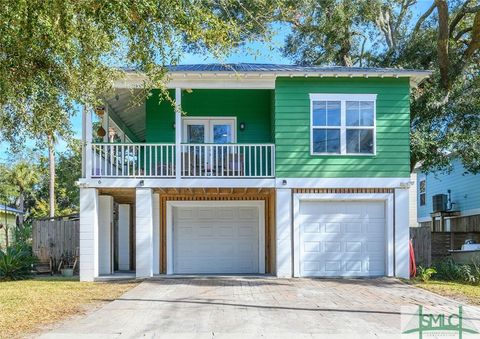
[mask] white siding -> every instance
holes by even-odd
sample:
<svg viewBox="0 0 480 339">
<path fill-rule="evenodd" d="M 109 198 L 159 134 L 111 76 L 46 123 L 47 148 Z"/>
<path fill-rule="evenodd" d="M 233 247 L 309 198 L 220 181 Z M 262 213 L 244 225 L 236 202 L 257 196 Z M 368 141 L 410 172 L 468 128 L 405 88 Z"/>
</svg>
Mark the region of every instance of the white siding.
<svg viewBox="0 0 480 339">
<path fill-rule="evenodd" d="M 159 194 L 153 194 L 153 274 L 160 274 L 160 203 Z"/>
<path fill-rule="evenodd" d="M 417 183 L 418 185 L 417 178 L 417 173 L 412 173 L 410 176 L 410 181 L 412 184 L 409 189 L 409 226 L 412 227 L 416 227 L 418 226 L 417 219 Z"/>
<path fill-rule="evenodd" d="M 98 275 L 98 191 L 93 188 L 80 188 L 80 281 L 93 281 Z"/>
<path fill-rule="evenodd" d="M 99 196 L 98 230 L 99 264 L 99 274 L 111 274 L 113 271 L 113 210 L 113 197 L 109 196 Z"/>
<path fill-rule="evenodd" d="M 291 277 L 293 272 L 292 271 L 292 193 L 291 189 L 277 189 L 276 194 L 276 259 L 277 277 Z"/>
<path fill-rule="evenodd" d="M 153 197 L 152 190 L 148 188 L 137 188 L 136 191 L 136 276 L 145 278 L 153 276 Z"/>
<path fill-rule="evenodd" d="M 409 278 L 409 218 L 408 214 L 409 210 L 409 190 L 405 189 L 395 189 L 395 276 L 402 278 Z"/>
<path fill-rule="evenodd" d="M 130 204 L 119 204 L 118 236 L 118 266 L 119 270 L 130 270 Z"/>
</svg>

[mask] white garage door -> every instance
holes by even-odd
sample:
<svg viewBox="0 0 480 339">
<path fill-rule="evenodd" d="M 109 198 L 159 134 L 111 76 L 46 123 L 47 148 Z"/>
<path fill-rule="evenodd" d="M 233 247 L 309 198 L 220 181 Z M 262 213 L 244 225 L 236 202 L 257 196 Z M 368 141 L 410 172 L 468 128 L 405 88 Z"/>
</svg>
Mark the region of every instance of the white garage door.
<svg viewBox="0 0 480 339">
<path fill-rule="evenodd" d="M 300 201 L 299 208 L 299 242 L 300 276 L 380 276 L 385 275 L 385 206 L 383 202 L 347 201 L 338 202 Z"/>
<path fill-rule="evenodd" d="M 209 273 L 213 274 L 236 273 L 259 273 L 259 207 L 253 206 L 206 206 L 202 207 L 173 207 L 173 272 L 179 274 Z"/>
</svg>

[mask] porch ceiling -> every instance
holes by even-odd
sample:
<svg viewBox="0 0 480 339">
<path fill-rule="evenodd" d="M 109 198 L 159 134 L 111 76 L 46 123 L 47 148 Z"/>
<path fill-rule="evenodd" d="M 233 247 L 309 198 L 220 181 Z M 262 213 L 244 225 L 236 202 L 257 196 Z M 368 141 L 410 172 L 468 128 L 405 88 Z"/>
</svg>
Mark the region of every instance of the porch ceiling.
<svg viewBox="0 0 480 339">
<path fill-rule="evenodd" d="M 146 133 L 145 123 L 146 119 L 145 101 L 142 96 L 142 90 L 136 89 L 116 89 L 115 92 L 105 96 L 105 100 L 108 105 L 109 114 L 111 118 L 127 135 L 133 141 L 141 142 L 145 141 Z M 143 99 L 141 100 L 135 100 L 137 99 Z"/>
<path fill-rule="evenodd" d="M 134 204 L 135 202 L 135 189 L 115 188 L 110 189 L 106 188 L 108 189 L 100 189 L 99 192 L 100 195 L 109 195 L 113 197 L 115 202 L 122 204 Z"/>
</svg>

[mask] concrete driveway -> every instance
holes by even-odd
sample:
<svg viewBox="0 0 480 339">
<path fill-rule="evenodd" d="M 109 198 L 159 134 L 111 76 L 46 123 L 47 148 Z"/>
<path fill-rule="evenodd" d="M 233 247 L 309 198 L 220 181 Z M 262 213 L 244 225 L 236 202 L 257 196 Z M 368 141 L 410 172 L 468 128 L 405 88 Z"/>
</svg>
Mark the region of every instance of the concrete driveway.
<svg viewBox="0 0 480 339">
<path fill-rule="evenodd" d="M 402 307 L 411 305 L 406 315 L 415 321 L 416 305 L 424 305 L 426 309 L 436 312 L 451 312 L 457 310 L 458 302 L 404 284 L 394 279 L 282 279 L 259 277 L 201 277 L 195 278 L 168 278 L 146 281 L 116 300 L 81 318 L 68 321 L 50 332 L 43 334 L 43 338 L 154 338 L 295 338 L 320 337 L 357 338 L 400 337 Z M 471 307 L 464 307 L 465 323 L 480 329 L 480 309 Z M 418 333 L 414 333 L 413 338 L 418 338 Z"/>
</svg>

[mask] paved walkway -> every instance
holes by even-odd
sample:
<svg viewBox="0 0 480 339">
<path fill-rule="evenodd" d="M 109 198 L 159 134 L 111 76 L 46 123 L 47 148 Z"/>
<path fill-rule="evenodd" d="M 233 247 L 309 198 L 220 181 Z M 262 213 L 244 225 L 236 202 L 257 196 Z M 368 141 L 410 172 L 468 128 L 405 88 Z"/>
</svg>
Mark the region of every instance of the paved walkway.
<svg viewBox="0 0 480 339">
<path fill-rule="evenodd" d="M 303 338 L 320 337 L 357 338 L 400 337 L 402 307 L 411 306 L 407 313 L 415 321 L 416 305 L 424 305 L 427 310 L 451 312 L 456 310 L 458 303 L 423 290 L 412 287 L 393 279 L 340 279 L 336 280 L 312 279 L 282 279 L 258 277 L 241 278 L 237 277 L 167 278 L 144 282 L 118 299 L 79 319 L 68 321 L 52 331 L 44 334 L 43 338 L 254 338 L 262 337 L 275 338 Z M 471 307 L 464 307 L 466 322 L 480 330 L 480 309 Z M 419 338 L 417 333 L 412 338 Z"/>
</svg>

